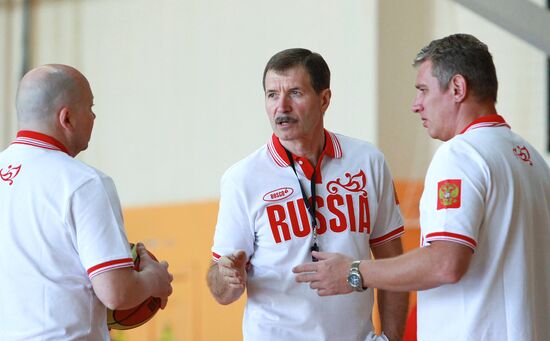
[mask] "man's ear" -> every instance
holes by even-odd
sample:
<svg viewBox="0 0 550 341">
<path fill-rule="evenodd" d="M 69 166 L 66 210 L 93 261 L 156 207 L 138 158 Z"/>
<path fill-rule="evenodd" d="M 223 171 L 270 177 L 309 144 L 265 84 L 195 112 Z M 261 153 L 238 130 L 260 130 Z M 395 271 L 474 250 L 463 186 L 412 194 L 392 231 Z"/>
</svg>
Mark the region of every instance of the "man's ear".
<svg viewBox="0 0 550 341">
<path fill-rule="evenodd" d="M 455 102 L 459 103 L 463 101 L 466 97 L 468 89 L 468 85 L 466 80 L 463 75 L 457 74 L 451 78 L 450 84 L 453 97 L 455 101 Z"/>
<path fill-rule="evenodd" d="M 321 112 L 324 114 L 326 110 L 327 110 L 330 103 L 331 96 L 331 92 L 330 88 L 329 88 L 322 90 L 320 94 L 321 100 Z"/>
<path fill-rule="evenodd" d="M 72 119 L 72 115 L 71 111 L 66 107 L 62 107 L 58 113 L 58 119 L 60 126 L 64 129 L 72 130 L 74 127 Z"/>
</svg>

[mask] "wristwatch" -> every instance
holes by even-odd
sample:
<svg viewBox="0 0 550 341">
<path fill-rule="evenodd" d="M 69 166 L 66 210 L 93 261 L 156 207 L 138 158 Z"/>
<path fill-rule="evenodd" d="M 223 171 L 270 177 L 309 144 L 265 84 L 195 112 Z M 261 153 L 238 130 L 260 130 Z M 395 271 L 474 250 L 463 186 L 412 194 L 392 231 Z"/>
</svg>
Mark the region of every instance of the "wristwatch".
<svg viewBox="0 0 550 341">
<path fill-rule="evenodd" d="M 347 279 L 348 284 L 356 291 L 361 292 L 367 289 L 367 287 L 363 287 L 363 279 L 361 274 L 359 270 L 359 266 L 361 261 L 353 261 L 350 267 L 349 273 Z"/>
</svg>

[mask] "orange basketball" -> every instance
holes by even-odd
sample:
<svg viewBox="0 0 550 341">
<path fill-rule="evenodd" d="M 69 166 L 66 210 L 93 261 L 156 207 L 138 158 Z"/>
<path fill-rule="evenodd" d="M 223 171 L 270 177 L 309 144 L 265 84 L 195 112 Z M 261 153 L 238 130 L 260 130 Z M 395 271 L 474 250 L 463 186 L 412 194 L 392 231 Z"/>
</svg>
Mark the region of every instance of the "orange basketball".
<svg viewBox="0 0 550 341">
<path fill-rule="evenodd" d="M 122 310 L 115 310 L 107 309 L 107 322 L 110 329 L 122 330 L 135 328 L 149 321 L 156 313 L 159 310 L 161 302 L 160 298 L 150 297 L 134 308 Z M 134 262 L 134 269 L 139 272 L 140 258 L 135 244 L 131 243 L 130 245 Z M 158 260 L 151 252 L 147 251 L 154 260 Z"/>
</svg>

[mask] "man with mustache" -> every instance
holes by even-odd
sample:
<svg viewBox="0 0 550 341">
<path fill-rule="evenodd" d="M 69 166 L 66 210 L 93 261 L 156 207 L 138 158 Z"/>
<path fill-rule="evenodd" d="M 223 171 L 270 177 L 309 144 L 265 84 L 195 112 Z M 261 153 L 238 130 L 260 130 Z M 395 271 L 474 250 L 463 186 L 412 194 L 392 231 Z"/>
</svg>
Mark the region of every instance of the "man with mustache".
<svg viewBox="0 0 550 341">
<path fill-rule="evenodd" d="M 419 51 L 413 63 L 418 71 L 416 81 L 417 94 L 412 107 L 413 112 L 418 113 L 430 137 L 444 142 L 434 155 L 426 176 L 424 190 L 420 203 L 421 247 L 398 257 L 381 260 L 365 260 L 359 263 L 364 285 L 387 290 L 418 290 L 418 341 L 480 340 L 485 341 L 516 340 L 537 341 L 548 340 L 550 333 L 550 296 L 547 291 L 550 286 L 550 170 L 544 158 L 524 139 L 513 131 L 496 109 L 498 83 L 493 59 L 485 44 L 469 34 L 455 34 L 432 42 Z M 297 282 L 311 282 L 321 296 L 350 293 L 344 272 L 357 257 L 325 252 L 317 257 L 325 259 L 317 264 L 312 263 L 296 266 Z"/>
<path fill-rule="evenodd" d="M 373 257 L 382 258 L 400 255 L 402 250 L 400 237 L 404 230 L 391 175 L 381 152 L 368 143 L 330 132 L 324 128 L 324 114 L 329 106 L 331 97 L 329 68 L 321 56 L 308 50 L 297 48 L 278 52 L 268 62 L 264 71 L 265 108 L 274 133 L 267 144 L 229 169 L 222 178 L 220 207 L 212 251 L 214 257 L 206 279 L 213 295 L 220 304 L 231 304 L 247 290 L 247 303 L 243 321 L 244 340 L 387 340 L 386 335 L 392 341 L 401 339 L 408 299 L 408 294 L 380 291 L 378 298 L 382 327 L 386 336 L 374 336 L 371 318 L 373 303 L 373 291 L 363 287 L 356 264 L 350 267 L 350 284 L 357 292 L 352 296 L 318 297 L 315 291 L 294 281 L 292 267 L 312 259 L 312 250 L 349 253 L 360 259 Z"/>
</svg>

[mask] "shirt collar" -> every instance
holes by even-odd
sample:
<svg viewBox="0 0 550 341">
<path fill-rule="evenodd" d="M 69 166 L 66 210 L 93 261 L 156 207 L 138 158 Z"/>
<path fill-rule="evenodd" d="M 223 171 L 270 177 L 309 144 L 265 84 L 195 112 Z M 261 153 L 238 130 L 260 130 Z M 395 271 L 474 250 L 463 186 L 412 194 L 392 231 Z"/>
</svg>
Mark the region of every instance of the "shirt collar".
<svg viewBox="0 0 550 341">
<path fill-rule="evenodd" d="M 69 155 L 68 149 L 60 142 L 56 139 L 48 135 L 39 132 L 24 130 L 22 130 L 17 133 L 17 137 L 11 144 L 23 144 L 51 150 L 56 150 L 61 151 Z"/>
<path fill-rule="evenodd" d="M 506 122 L 503 117 L 497 114 L 492 114 L 490 115 L 483 116 L 477 119 L 472 122 L 459 133 L 462 134 L 468 131 L 479 128 L 486 127 L 500 127 L 504 126 L 510 128 L 510 127 Z"/>
<path fill-rule="evenodd" d="M 273 160 L 278 166 L 283 167 L 287 167 L 291 165 L 286 152 L 278 137 L 273 133 L 271 138 L 267 145 L 269 153 Z M 340 143 L 336 135 L 330 132 L 325 129 L 325 146 L 321 154 L 327 156 L 338 159 L 342 157 L 342 151 Z"/>
</svg>

